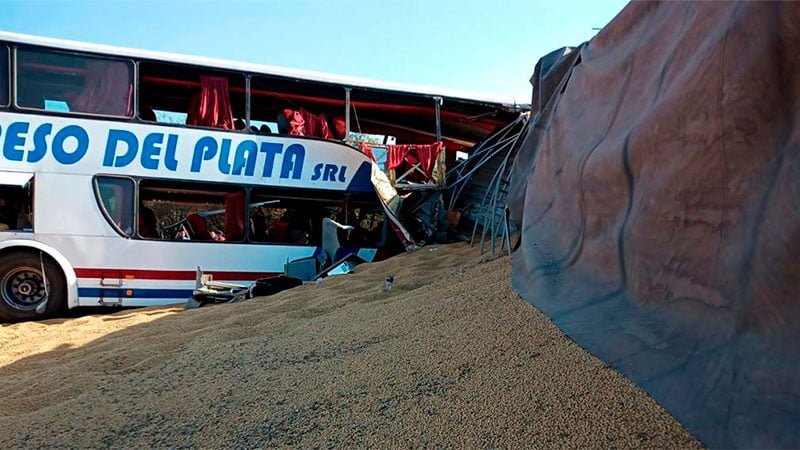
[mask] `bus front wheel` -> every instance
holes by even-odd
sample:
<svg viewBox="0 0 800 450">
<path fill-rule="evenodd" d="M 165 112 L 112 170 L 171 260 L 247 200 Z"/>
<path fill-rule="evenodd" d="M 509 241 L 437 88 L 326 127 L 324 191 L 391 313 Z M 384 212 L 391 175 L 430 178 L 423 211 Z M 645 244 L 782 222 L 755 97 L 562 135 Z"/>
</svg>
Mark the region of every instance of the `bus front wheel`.
<svg viewBox="0 0 800 450">
<path fill-rule="evenodd" d="M 24 252 L 13 252 L 0 255 L 0 320 L 13 322 L 48 318 L 60 312 L 64 308 L 66 297 L 66 282 L 60 267 L 50 258 L 40 253 Z"/>
</svg>

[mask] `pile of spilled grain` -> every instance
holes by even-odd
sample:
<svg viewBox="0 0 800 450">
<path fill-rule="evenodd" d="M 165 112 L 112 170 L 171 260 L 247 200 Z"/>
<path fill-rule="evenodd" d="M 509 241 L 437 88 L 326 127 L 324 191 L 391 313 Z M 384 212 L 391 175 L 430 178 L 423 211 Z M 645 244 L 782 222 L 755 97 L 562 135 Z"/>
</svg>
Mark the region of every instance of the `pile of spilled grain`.
<svg viewBox="0 0 800 450">
<path fill-rule="evenodd" d="M 640 389 L 566 338 L 546 317 L 516 296 L 509 285 L 510 258 L 485 260 L 465 244 L 423 250 L 359 268 L 356 273 L 239 304 L 182 311 L 178 308 L 142 309 L 107 315 L 0 326 L 0 448 L 62 446 L 74 447 L 254 447 L 294 445 L 303 447 L 428 446 L 467 447 L 699 447 L 699 443 Z M 387 273 L 396 276 L 391 292 L 380 290 Z"/>
</svg>

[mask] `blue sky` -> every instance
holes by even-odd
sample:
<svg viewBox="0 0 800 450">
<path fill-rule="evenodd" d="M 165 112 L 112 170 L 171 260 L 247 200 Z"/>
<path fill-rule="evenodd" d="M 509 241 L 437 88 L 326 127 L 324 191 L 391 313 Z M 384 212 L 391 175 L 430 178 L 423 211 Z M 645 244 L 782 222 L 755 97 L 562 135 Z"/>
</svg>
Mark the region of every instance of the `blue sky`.
<svg viewBox="0 0 800 450">
<path fill-rule="evenodd" d="M 78 1 L 0 0 L 0 29 L 10 31 L 105 44 L 228 59 L 405 83 L 439 87 L 499 95 L 522 102 L 530 102 L 530 86 L 528 80 L 539 57 L 559 47 L 577 44 L 589 39 L 624 7 L 626 1 L 616 0 L 550 1 L 514 0 L 506 1 L 436 0 L 238 1 L 195 2 L 183 1 Z"/>
</svg>

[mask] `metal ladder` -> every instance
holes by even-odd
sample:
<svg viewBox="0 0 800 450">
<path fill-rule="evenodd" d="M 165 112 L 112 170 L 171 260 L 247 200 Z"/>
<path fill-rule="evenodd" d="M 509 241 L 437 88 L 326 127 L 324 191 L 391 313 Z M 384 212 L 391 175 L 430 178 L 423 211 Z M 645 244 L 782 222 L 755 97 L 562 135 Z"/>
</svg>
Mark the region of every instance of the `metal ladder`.
<svg viewBox="0 0 800 450">
<path fill-rule="evenodd" d="M 495 255 L 497 238 L 500 237 L 500 252 L 506 251 L 511 254 L 509 210 L 506 201 L 509 183 L 508 174 L 496 177 L 506 170 L 499 170 L 495 175 L 496 179 L 489 185 L 480 208 L 480 212 L 474 222 L 470 245 L 474 245 L 479 225 L 481 229 L 480 237 L 481 241 L 481 254 L 485 253 L 487 234 L 490 240 L 490 254 Z"/>
</svg>

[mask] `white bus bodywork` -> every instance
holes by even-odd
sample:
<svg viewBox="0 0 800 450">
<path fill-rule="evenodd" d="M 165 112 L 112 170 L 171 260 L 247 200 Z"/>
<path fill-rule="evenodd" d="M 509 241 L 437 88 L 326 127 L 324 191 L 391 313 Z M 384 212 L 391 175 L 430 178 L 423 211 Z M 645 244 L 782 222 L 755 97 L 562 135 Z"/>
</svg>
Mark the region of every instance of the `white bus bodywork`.
<svg viewBox="0 0 800 450">
<path fill-rule="evenodd" d="M 0 112 L 0 142 L 4 143 L 0 163 L 0 173 L 33 174 L 34 183 L 34 232 L 0 232 L 0 252 L 28 248 L 42 252 L 56 261 L 63 271 L 68 286 L 67 307 L 107 305 L 138 306 L 169 304 L 187 300 L 191 295 L 198 265 L 219 281 L 243 282 L 283 272 L 285 262 L 314 255 L 319 246 L 203 242 L 176 240 L 148 240 L 123 237 L 104 217 L 95 195 L 93 180 L 99 174 L 279 187 L 361 192 L 372 188 L 370 177 L 373 163 L 357 150 L 337 142 L 274 136 L 257 136 L 202 129 L 179 129 L 163 126 Z M 286 149 L 293 145 L 302 147 L 302 158 L 295 157 L 286 177 L 281 177 L 282 153 L 271 156 L 266 151 L 253 155 L 255 171 L 249 176 L 244 167 L 239 174 L 222 172 L 229 165 L 234 172 L 235 149 L 245 141 Z M 178 136 L 175 151 L 176 168 L 172 171 L 164 166 L 165 150 L 162 146 L 143 160 L 142 144 L 153 134 Z M 113 129 L 135 137 L 140 146 L 130 163 L 117 168 L 107 154 L 122 155 L 135 150 L 119 142 L 108 144 Z M 225 156 L 218 150 L 212 157 L 207 148 L 196 149 L 202 139 L 229 143 L 231 151 Z M 75 127 L 69 136 L 63 137 L 61 148 L 53 148 L 54 138 L 67 127 Z M 43 138 L 47 149 L 35 149 L 37 130 L 51 130 Z M 368 261 L 374 257 L 377 249 L 360 249 L 358 254 Z M 196 171 L 191 171 L 195 155 L 207 156 Z M 143 161 L 159 161 L 158 169 L 143 168 Z M 326 178 L 323 173 L 326 166 L 336 167 L 336 173 Z M 271 174 L 264 171 L 270 157 L 274 158 Z M 81 133 L 85 132 L 86 140 L 72 136 Z M 83 154 L 80 158 L 62 156 Z"/>
</svg>

